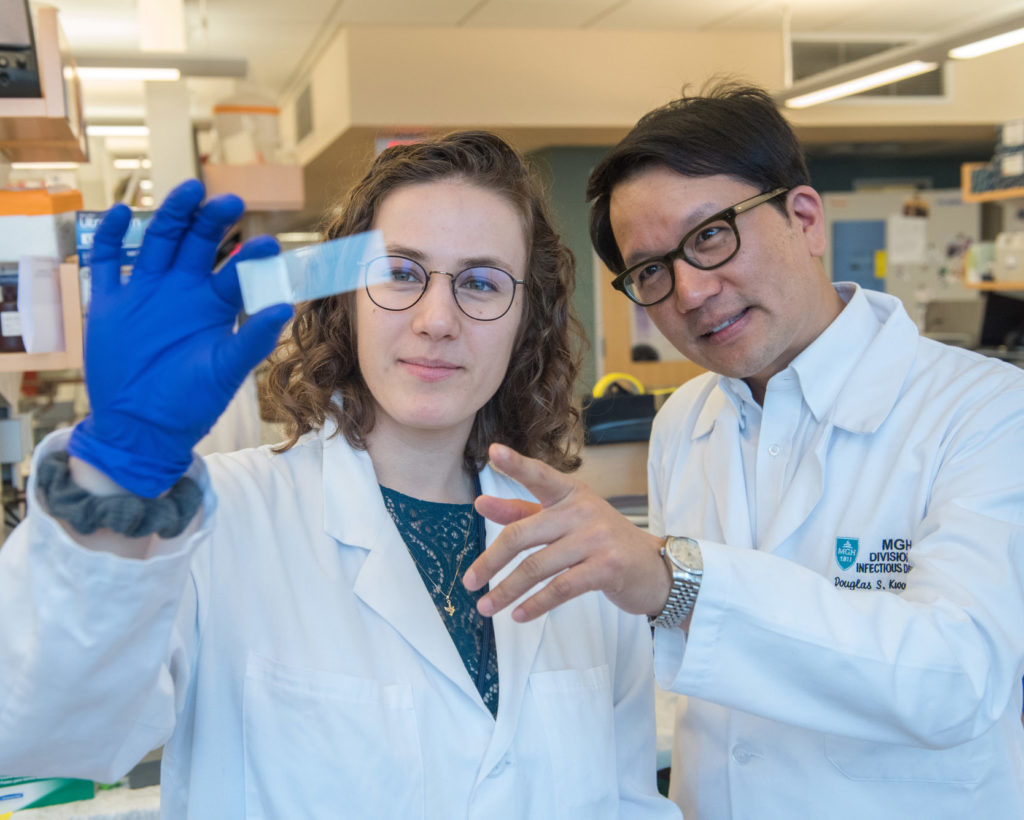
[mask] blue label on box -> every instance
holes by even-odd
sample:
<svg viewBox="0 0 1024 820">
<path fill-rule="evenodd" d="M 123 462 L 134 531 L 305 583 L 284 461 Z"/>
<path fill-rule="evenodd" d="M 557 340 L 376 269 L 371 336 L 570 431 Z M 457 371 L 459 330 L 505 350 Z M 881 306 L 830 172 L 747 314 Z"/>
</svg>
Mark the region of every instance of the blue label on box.
<svg viewBox="0 0 1024 820">
<path fill-rule="evenodd" d="M 77 211 L 76 216 L 76 246 L 80 268 L 89 267 L 93 241 L 95 232 L 106 211 Z M 153 211 L 132 211 L 134 212 L 123 242 L 121 261 L 122 266 L 130 266 L 138 255 L 144 233 L 153 215 Z"/>
</svg>

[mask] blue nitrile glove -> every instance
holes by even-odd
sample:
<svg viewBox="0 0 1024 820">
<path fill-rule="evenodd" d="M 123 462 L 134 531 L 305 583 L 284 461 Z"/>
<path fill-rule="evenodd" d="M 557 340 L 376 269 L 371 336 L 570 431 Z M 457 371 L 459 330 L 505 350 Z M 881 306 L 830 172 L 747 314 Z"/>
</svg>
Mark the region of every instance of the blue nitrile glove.
<svg viewBox="0 0 1024 820">
<path fill-rule="evenodd" d="M 294 313 L 290 304 L 273 305 L 254 315 L 235 333 L 234 324 L 242 303 L 235 266 L 238 260 L 272 255 L 280 250 L 274 239 L 263 236 L 246 243 L 216 274 L 212 270 L 219 241 L 245 210 L 241 199 L 230 194 L 204 201 L 204 188 L 198 180 L 188 180 L 170 193 L 148 227 L 129 281 L 120 284 L 121 245 L 132 215 L 127 206 L 114 205 L 96 231 L 91 259 L 92 293 L 85 339 L 85 377 L 92 411 L 73 431 L 67 452 L 95 466 L 128 491 L 151 499 L 172 486 L 191 465 L 193 446 L 209 431 L 251 369 L 272 351 L 282 327 Z"/>
</svg>

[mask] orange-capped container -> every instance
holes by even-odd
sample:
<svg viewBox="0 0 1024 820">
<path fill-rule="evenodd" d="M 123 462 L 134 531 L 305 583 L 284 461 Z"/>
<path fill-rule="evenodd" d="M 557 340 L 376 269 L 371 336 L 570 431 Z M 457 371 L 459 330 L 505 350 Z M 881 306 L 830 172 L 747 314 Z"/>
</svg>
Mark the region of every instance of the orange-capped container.
<svg viewBox="0 0 1024 820">
<path fill-rule="evenodd" d="M 0 216 L 19 215 L 27 216 L 60 213 L 82 209 L 83 201 L 81 192 L 73 189 L 56 191 L 39 188 L 37 189 L 0 189 Z"/>
<path fill-rule="evenodd" d="M 213 106 L 213 122 L 219 145 L 220 162 L 231 165 L 254 164 L 273 164 L 277 162 L 280 143 L 278 118 L 280 109 L 270 100 L 256 93 L 240 93 Z"/>
<path fill-rule="evenodd" d="M 51 190 L 40 188 L 36 189 L 0 189 L 0 262 L 17 260 L 23 256 L 47 256 L 63 260 L 75 253 L 75 212 L 83 207 L 82 193 L 77 190 Z"/>
</svg>

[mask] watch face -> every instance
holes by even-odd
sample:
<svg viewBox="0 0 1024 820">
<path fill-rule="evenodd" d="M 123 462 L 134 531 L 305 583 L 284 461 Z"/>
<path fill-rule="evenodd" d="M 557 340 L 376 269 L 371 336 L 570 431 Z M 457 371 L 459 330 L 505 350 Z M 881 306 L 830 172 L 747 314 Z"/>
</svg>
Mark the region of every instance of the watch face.
<svg viewBox="0 0 1024 820">
<path fill-rule="evenodd" d="M 702 556 L 698 542 L 691 538 L 685 537 L 674 537 L 669 540 L 666 546 L 666 551 L 673 562 L 681 567 L 698 572 L 702 571 L 703 565 Z"/>
</svg>

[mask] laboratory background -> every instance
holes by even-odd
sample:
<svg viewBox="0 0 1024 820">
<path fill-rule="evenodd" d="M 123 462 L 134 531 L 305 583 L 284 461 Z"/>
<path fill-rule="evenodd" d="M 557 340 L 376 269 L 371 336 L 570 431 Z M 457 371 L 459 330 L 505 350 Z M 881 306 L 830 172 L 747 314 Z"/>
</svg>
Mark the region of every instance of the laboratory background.
<svg viewBox="0 0 1024 820">
<path fill-rule="evenodd" d="M 62 0 L 48 4 L 0 0 L 0 443 L 4 538 L 23 516 L 30 449 L 48 432 L 81 419 L 89 410 L 82 377 L 82 330 L 89 303 L 89 250 L 101 212 L 120 201 L 136 210 L 123 262 L 128 266 L 153 208 L 182 179 L 200 177 L 210 193 L 237 192 L 248 206 L 232 240 L 272 233 L 286 250 L 315 243 L 321 215 L 383 147 L 457 129 L 484 128 L 503 135 L 535 164 L 546 182 L 556 219 L 578 263 L 575 305 L 591 341 L 578 385 L 587 435 L 580 475 L 642 526 L 646 520 L 646 450 L 652 414 L 672 389 L 700 372 L 656 332 L 643 311 L 617 295 L 590 245 L 584 192 L 589 171 L 643 113 L 715 78 L 728 77 L 763 86 L 775 96 L 805 147 L 813 184 L 824 196 L 829 246 L 824 266 L 832 278 L 897 295 L 924 335 L 1024 365 L 1024 3 L 990 0 L 961 3 L 908 0 L 404 0 Z M 119 784 L 0 777 L 0 817 L 20 807 L 10 795 L 34 795 L 20 818 L 158 817 L 158 749 Z M 258 367 L 199 449 L 207 453 L 278 441 L 278 424 L 260 407 Z M 659 764 L 667 769 L 675 696 L 659 692 Z"/>
</svg>

